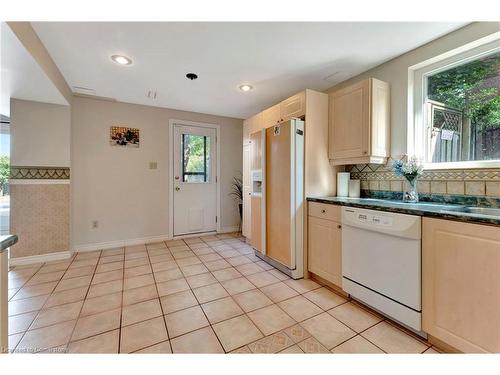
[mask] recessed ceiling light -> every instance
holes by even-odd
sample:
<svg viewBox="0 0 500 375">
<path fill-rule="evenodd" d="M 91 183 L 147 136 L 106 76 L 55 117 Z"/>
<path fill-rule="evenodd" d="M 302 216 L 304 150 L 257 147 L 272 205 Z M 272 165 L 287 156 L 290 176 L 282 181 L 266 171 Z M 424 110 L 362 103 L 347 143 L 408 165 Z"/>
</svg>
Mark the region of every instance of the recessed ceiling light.
<svg viewBox="0 0 500 375">
<path fill-rule="evenodd" d="M 121 55 L 112 55 L 111 58 L 113 61 L 121 65 L 128 65 L 132 64 L 132 60 L 129 58 L 125 56 Z"/>
<path fill-rule="evenodd" d="M 253 86 L 248 84 L 243 84 L 239 86 L 239 89 L 242 91 L 247 92 L 252 90 L 253 88 Z"/>
</svg>

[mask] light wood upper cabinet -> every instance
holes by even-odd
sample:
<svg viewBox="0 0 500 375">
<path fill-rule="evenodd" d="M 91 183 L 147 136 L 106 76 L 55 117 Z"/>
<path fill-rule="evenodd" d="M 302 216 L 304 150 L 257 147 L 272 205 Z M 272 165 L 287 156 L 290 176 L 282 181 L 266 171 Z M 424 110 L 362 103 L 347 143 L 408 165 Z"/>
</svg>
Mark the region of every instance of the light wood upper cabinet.
<svg viewBox="0 0 500 375">
<path fill-rule="evenodd" d="M 340 287 L 342 284 L 342 271 L 341 266 L 342 262 L 341 239 L 341 222 L 340 224 L 341 211 L 341 207 L 311 202 L 309 204 L 308 229 L 308 270 L 326 280 Z M 338 217 L 339 221 L 331 220 Z"/>
<path fill-rule="evenodd" d="M 286 121 L 292 118 L 299 118 L 305 116 L 306 102 L 306 93 L 307 92 L 303 91 L 267 109 L 262 112 L 262 122 L 263 128 L 267 128 L 275 125 L 281 122 Z"/>
<path fill-rule="evenodd" d="M 267 128 L 275 125 L 279 123 L 281 120 L 280 104 L 277 104 L 267 109 L 262 112 L 262 122 L 263 128 Z"/>
<path fill-rule="evenodd" d="M 329 123 L 329 157 L 332 164 L 337 165 L 364 163 L 385 163 L 389 155 L 390 139 L 390 92 L 388 83 L 372 78 L 365 80 L 336 91 L 330 94 Z"/>
<path fill-rule="evenodd" d="M 500 231 L 499 227 L 428 218 L 423 218 L 422 284 L 422 313 L 423 331 L 461 351 L 470 353 L 487 352 L 500 353 Z"/>
<path fill-rule="evenodd" d="M 253 133 L 259 131 L 263 128 L 263 115 L 261 111 L 260 113 L 259 113 L 255 115 L 250 118 L 251 124 L 251 128 L 250 132 Z"/>
<path fill-rule="evenodd" d="M 306 102 L 305 97 L 305 91 L 303 91 L 285 100 L 280 103 L 280 121 L 286 121 L 292 118 L 299 118 L 305 115 L 305 106 Z"/>
<path fill-rule="evenodd" d="M 243 145 L 246 145 L 250 143 L 251 124 L 251 123 L 250 119 L 248 119 L 243 121 Z"/>
</svg>

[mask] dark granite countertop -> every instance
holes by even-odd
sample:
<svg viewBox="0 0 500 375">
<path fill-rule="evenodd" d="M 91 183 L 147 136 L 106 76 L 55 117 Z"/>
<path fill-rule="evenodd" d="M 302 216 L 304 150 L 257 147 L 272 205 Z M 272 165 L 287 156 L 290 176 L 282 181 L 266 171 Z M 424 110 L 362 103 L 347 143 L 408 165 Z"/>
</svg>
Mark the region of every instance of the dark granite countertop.
<svg viewBox="0 0 500 375">
<path fill-rule="evenodd" d="M 402 201 L 367 198 L 327 197 L 307 197 L 308 201 L 347 206 L 383 211 L 438 218 L 466 222 L 486 224 L 500 226 L 500 216 L 495 216 L 483 214 L 453 211 L 455 209 L 460 209 L 463 205 L 448 204 L 427 202 L 411 203 L 406 203 Z"/>
<path fill-rule="evenodd" d="M 15 235 L 7 235 L 3 236 L 4 235 L 0 236 L 0 253 L 4 251 L 6 249 L 18 242 L 18 237 Z"/>
</svg>

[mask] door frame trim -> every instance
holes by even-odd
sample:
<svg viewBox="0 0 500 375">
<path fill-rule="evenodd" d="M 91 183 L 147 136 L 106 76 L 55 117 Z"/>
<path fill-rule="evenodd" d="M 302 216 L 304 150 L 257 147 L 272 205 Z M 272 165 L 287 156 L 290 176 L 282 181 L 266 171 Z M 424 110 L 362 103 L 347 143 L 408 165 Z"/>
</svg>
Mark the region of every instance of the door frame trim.
<svg viewBox="0 0 500 375">
<path fill-rule="evenodd" d="M 216 133 L 216 194 L 216 212 L 217 218 L 216 229 L 217 233 L 221 231 L 221 221 L 220 198 L 220 160 L 221 162 L 220 153 L 220 124 L 206 123 L 174 119 L 169 119 L 169 131 L 168 170 L 169 208 L 169 214 L 168 218 L 169 222 L 169 235 L 171 238 L 175 238 L 174 231 L 174 186 L 173 182 L 174 166 L 174 125 L 187 126 L 191 126 L 205 128 L 215 129 Z M 198 233 L 202 235 L 209 232 Z M 176 237 L 186 236 L 184 235 L 180 235 Z"/>
</svg>

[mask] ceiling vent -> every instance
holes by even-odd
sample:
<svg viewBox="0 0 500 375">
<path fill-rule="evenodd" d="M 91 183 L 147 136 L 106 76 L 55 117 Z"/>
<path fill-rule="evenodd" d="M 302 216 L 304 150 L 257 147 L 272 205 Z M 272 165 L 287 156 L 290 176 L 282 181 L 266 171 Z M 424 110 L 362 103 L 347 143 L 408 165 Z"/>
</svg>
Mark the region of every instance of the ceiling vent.
<svg viewBox="0 0 500 375">
<path fill-rule="evenodd" d="M 74 93 L 76 94 L 83 95 L 94 96 L 96 95 L 96 91 L 94 89 L 83 87 L 77 86 L 73 86 L 72 88 Z"/>
<path fill-rule="evenodd" d="M 157 98 L 157 91 L 154 91 L 150 90 L 146 95 L 146 97 L 152 100 L 156 100 Z"/>
<path fill-rule="evenodd" d="M 324 76 L 324 80 L 329 81 L 333 81 L 339 78 L 336 76 L 338 76 L 340 72 L 338 71 L 335 72 L 325 77 Z"/>
</svg>

